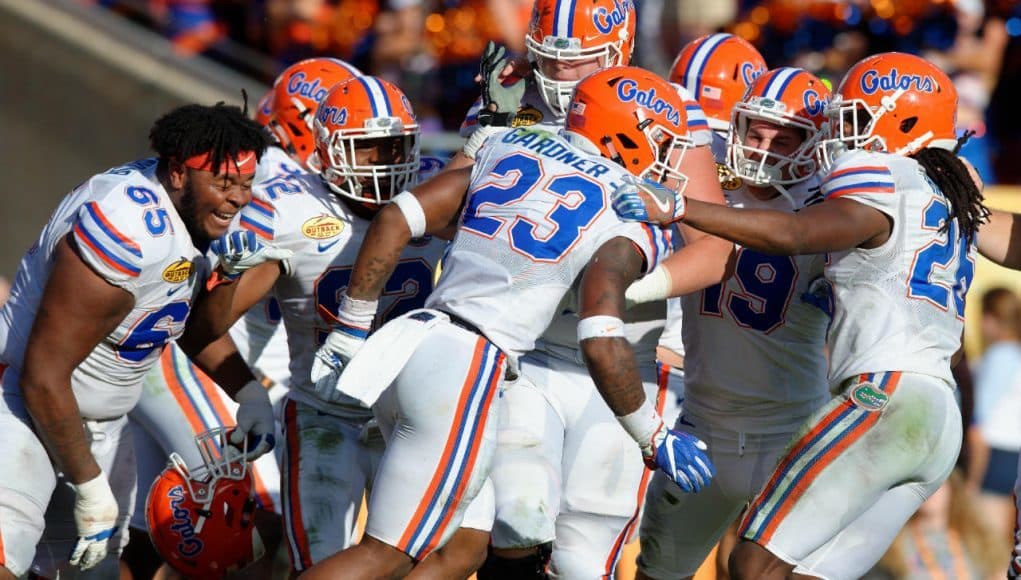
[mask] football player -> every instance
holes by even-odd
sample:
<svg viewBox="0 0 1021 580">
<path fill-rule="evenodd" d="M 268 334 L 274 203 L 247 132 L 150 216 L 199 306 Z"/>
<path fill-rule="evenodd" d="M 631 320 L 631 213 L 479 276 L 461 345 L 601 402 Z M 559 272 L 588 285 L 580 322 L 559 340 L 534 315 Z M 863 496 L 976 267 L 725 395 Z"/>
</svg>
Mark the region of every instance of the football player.
<svg viewBox="0 0 1021 580">
<path fill-rule="evenodd" d="M 319 172 L 310 174 L 282 149 L 271 148 L 265 165 L 271 174 L 257 183 L 253 204 L 242 212 L 238 226 L 295 253 L 292 259 L 260 265 L 245 273 L 239 282 L 231 320 L 270 292 L 277 298 L 289 340 L 292 379 L 284 410 L 283 502 L 286 539 L 294 571 L 304 570 L 352 544 L 363 493 L 371 486 L 385 445 L 370 410 L 337 398 L 331 390 L 323 391 L 310 379 L 315 360 L 308 344 L 323 344 L 338 309 L 340 292 L 349 283 L 354 261 L 372 216 L 398 193 L 442 167 L 441 160 L 419 156 L 419 129 L 409 102 L 397 86 L 372 76 L 354 76 L 333 86 L 305 119 L 311 124 L 310 146 L 289 135 L 295 151 L 312 151 L 312 157 L 305 157 Z M 440 239 L 422 238 L 410 245 L 388 284 L 379 323 L 421 306 L 431 290 L 436 265 L 446 245 Z M 469 575 L 485 549 L 492 520 L 492 499 L 484 496 L 464 530 L 466 560 L 449 554 L 430 560 L 438 576 Z"/>
<path fill-rule="evenodd" d="M 144 511 L 147 493 L 153 481 L 164 469 L 171 452 L 178 453 L 185 465 L 195 468 L 203 463 L 193 442 L 196 436 L 213 428 L 233 425 L 236 405 L 208 376 L 195 366 L 175 343 L 171 343 L 146 377 L 141 398 L 129 416 L 135 438 L 139 488 L 131 526 L 133 532 L 148 533 Z M 275 142 L 260 165 L 253 187 L 258 197 L 268 181 L 275 191 L 286 191 L 288 183 L 279 179 L 281 168 L 276 159 L 279 152 L 286 151 L 291 159 L 307 169 L 314 152 L 312 121 L 316 105 L 333 85 L 359 74 L 357 69 L 338 59 L 316 58 L 294 64 L 281 73 L 256 109 L 256 120 L 272 132 Z M 243 358 L 268 388 L 277 412 L 289 377 L 286 335 L 280 321 L 279 304 L 270 296 L 246 313 L 230 330 L 230 336 Z M 251 469 L 261 510 L 257 513 L 262 538 L 271 554 L 279 544 L 281 526 L 278 518 L 270 517 L 273 512 L 280 513 L 280 472 L 275 456 L 268 454 L 257 459 Z M 147 540 L 131 543 L 124 558 L 135 570 L 152 569 L 159 561 Z"/>
<path fill-rule="evenodd" d="M 624 240 L 640 270 L 653 267 L 665 254 L 665 233 L 658 228 L 630 227 L 605 210 L 611 188 L 638 175 L 680 186 L 687 179 L 678 169 L 692 147 L 682 101 L 667 82 L 641 69 L 617 67 L 591 75 L 579 84 L 563 136 L 541 129 L 520 127 L 493 131 L 476 154 L 474 169 L 450 170 L 398 197 L 377 215 L 360 250 L 348 287 L 340 296 L 339 320 L 322 350 L 333 357 L 339 379 L 323 378 L 326 385 L 336 384 L 336 396 L 373 407 L 390 436 L 371 499 L 366 536 L 359 544 L 309 570 L 309 578 L 403 576 L 430 552 L 444 545 L 463 517 L 464 511 L 485 481 L 494 454 L 500 391 L 518 377 L 517 360 L 531 349 L 589 258 L 608 240 Z M 367 330 L 378 309 L 377 300 L 408 241 L 430 232 L 439 232 L 457 228 L 436 287 L 423 308 L 390 322 L 366 340 Z M 660 465 L 694 492 L 712 477 L 700 443 L 683 433 L 672 432 L 668 441 L 637 438 L 641 449 L 624 450 L 662 460 Z M 492 81 L 501 67 L 498 62 L 486 72 Z"/>
<path fill-rule="evenodd" d="M 697 101 L 705 115 L 713 136 L 711 145 L 721 184 L 726 191 L 740 184 L 726 164 L 727 154 L 726 143 L 733 107 L 742 97 L 750 84 L 766 70 L 765 60 L 753 46 L 739 37 L 724 33 L 705 35 L 690 42 L 679 52 L 670 70 L 669 80 L 683 88 L 685 97 Z M 679 298 L 669 298 L 667 302 L 667 319 L 657 347 L 660 382 L 667 381 L 668 390 L 667 409 L 663 415 L 672 423 L 681 412 L 684 398 L 684 349 L 682 331 L 683 310 Z M 663 277 L 654 275 L 638 281 L 628 289 L 629 299 L 638 302 L 653 301 L 665 298 L 666 288 Z"/>
<path fill-rule="evenodd" d="M 62 201 L 36 243 L 23 258 L 11 296 L 0 314 L 0 362 L 3 398 L 0 413 L 7 449 L 0 459 L 0 524 L 2 565 L 0 577 L 13 578 L 30 572 L 51 578 L 76 566 L 106 578 L 117 573 L 117 558 L 126 538 L 127 522 L 134 504 L 135 470 L 131 440 L 123 434 L 127 415 L 139 398 L 143 376 L 156 363 L 165 344 L 182 334 L 196 293 L 210 272 L 204 254 L 208 246 L 223 257 L 242 248 L 217 240 L 249 200 L 257 161 L 269 141 L 262 129 L 237 108 L 220 104 L 211 107 L 187 104 L 158 118 L 150 133 L 150 144 L 159 156 L 118 166 L 84 181 Z M 238 359 L 215 360 L 196 352 L 197 361 L 214 376 L 229 372 L 225 385 L 240 405 L 237 444 L 248 436 L 256 454 L 272 449 L 272 411 L 264 390 Z M 245 248 L 253 261 L 262 252 L 256 240 L 247 240 Z"/>
<path fill-rule="evenodd" d="M 521 359 L 522 374 L 530 380 L 516 382 L 505 394 L 500 441 L 492 475 L 497 495 L 497 516 L 492 539 L 493 553 L 481 572 L 483 578 L 542 576 L 551 560 L 554 573 L 589 577 L 611 571 L 635 528 L 647 477 L 636 452 L 629 452 L 632 443 L 600 399 L 581 358 L 576 336 L 577 300 L 572 291 L 534 351 Z M 513 125 L 560 130 L 566 120 L 566 103 L 579 79 L 591 72 L 630 60 L 635 27 L 633 3 L 599 0 L 575 10 L 566 2 L 540 0 L 534 5 L 532 26 L 526 40 L 535 75 L 516 85 L 521 93 L 501 106 L 517 112 L 506 121 Z M 687 246 L 674 258 L 689 266 L 688 274 L 677 281 L 678 289 L 702 287 L 724 279 L 733 245 L 686 228 L 682 232 Z M 697 103 L 685 102 L 688 136 L 695 147 L 682 160 L 693 191 L 705 192 L 708 199 L 721 199 L 709 146 L 711 134 Z M 656 339 L 665 322 L 663 305 L 648 305 L 628 313 L 627 333 L 637 346 L 650 398 L 660 398 L 655 358 Z M 471 114 L 461 133 L 471 134 L 464 149 L 466 159 L 494 127 L 478 127 Z M 596 468 L 617 456 L 630 457 L 619 471 Z M 491 112 L 478 105 L 479 119 L 492 124 Z M 490 95 L 506 93 L 493 81 L 486 88 Z M 573 476 L 571 466 L 589 474 L 584 477 Z M 655 277 L 669 284 L 660 269 Z M 631 88 L 626 82 L 621 91 L 630 94 Z M 540 109 L 541 121 L 535 122 L 535 111 Z M 580 444 L 595 439 L 599 444 Z"/>
<path fill-rule="evenodd" d="M 826 200 L 792 213 L 766 209 L 717 207 L 659 191 L 666 212 L 647 203 L 653 188 L 620 192 L 614 204 L 627 216 L 643 211 L 656 212 L 655 223 L 680 220 L 758 251 L 776 255 L 829 254 L 825 272 L 834 292 L 834 316 L 829 335 L 829 384 L 834 397 L 805 423 L 744 515 L 738 530 L 742 537 L 731 558 L 731 575 L 737 578 L 777 578 L 794 573 L 829 578 L 857 578 L 870 569 L 914 510 L 945 481 L 957 458 L 963 432 L 950 369 L 952 357 L 960 346 L 965 296 L 973 275 L 975 234 L 985 214 L 976 184 L 948 177 L 968 174 L 955 153 L 956 92 L 949 78 L 933 64 L 913 55 L 885 53 L 862 59 L 849 70 L 826 110 L 831 136 L 820 143 L 820 156 L 828 165 L 821 187 Z"/>
<path fill-rule="evenodd" d="M 694 496 L 686 495 L 659 473 L 652 479 L 641 527 L 640 577 L 651 578 L 691 578 L 746 504 L 766 483 L 765 479 L 802 423 L 828 399 L 824 345 L 828 321 L 828 287 L 822 278 L 824 255 L 775 256 L 739 247 L 732 279 L 682 298 L 686 351 L 685 406 L 681 423 L 708 444 L 717 475 L 709 488 Z M 818 78 L 801 69 L 781 68 L 759 76 L 735 105 L 729 143 L 730 159 L 737 181 L 724 189 L 730 207 L 765 208 L 795 212 L 821 200 L 814 153 L 825 121 L 823 110 L 830 93 Z M 719 364 L 721 351 L 740 359 L 742 364 Z"/>
</svg>

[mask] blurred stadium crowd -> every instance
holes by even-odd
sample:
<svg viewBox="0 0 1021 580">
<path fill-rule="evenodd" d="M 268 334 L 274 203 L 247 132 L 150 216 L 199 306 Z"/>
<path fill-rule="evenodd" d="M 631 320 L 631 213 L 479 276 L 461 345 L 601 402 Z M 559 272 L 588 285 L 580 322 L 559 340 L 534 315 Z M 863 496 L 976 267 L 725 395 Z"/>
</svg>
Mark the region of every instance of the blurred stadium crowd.
<svg viewBox="0 0 1021 580">
<path fill-rule="evenodd" d="M 707 32 L 728 31 L 755 43 L 771 67 L 790 65 L 802 67 L 824 79 L 836 81 L 855 62 L 867 54 L 893 50 L 921 54 L 953 76 L 960 96 L 959 127 L 976 133 L 962 151 L 989 183 L 1021 184 L 1021 164 L 1011 162 L 1021 154 L 1021 114 L 1010 96 L 1021 94 L 1021 1 L 1003 0 L 640 0 L 635 64 L 664 75 L 684 43 Z M 181 52 L 210 56 L 269 83 L 285 67 L 309 56 L 339 56 L 364 71 L 396 82 L 415 104 L 424 133 L 456 130 L 479 91 L 473 80 L 478 68 L 478 59 L 487 41 L 493 38 L 522 55 L 531 7 L 531 0 L 91 0 L 165 33 Z"/>
</svg>

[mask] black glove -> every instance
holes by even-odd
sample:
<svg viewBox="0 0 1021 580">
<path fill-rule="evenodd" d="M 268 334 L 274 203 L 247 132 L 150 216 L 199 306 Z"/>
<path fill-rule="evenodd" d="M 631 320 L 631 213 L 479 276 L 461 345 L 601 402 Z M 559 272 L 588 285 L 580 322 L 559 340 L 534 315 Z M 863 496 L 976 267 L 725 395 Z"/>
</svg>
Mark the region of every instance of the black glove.
<svg viewBox="0 0 1021 580">
<path fill-rule="evenodd" d="M 482 107 L 478 115 L 478 121 L 481 126 L 510 126 L 516 115 L 526 88 L 526 82 L 523 78 L 508 86 L 502 84 L 500 78 L 501 73 L 508 63 L 505 47 L 490 41 L 485 50 L 480 63 L 480 72 L 482 88 Z"/>
</svg>

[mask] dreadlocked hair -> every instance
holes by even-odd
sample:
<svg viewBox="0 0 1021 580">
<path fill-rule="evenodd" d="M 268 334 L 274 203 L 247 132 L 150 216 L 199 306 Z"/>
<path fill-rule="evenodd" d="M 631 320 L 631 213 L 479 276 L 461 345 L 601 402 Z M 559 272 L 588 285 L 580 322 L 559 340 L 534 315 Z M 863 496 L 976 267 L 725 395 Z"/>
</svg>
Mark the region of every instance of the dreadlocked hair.
<svg viewBox="0 0 1021 580">
<path fill-rule="evenodd" d="M 262 126 L 248 118 L 241 108 L 220 102 L 212 106 L 193 104 L 181 106 L 165 114 L 155 122 L 149 134 L 150 146 L 159 155 L 160 169 L 164 169 L 171 158 L 182 161 L 196 155 L 209 153 L 212 167 L 219 167 L 226 158 L 236 158 L 241 151 L 254 151 L 259 160 L 271 141 Z"/>
<path fill-rule="evenodd" d="M 954 152 L 937 148 L 924 148 L 912 156 L 924 169 L 929 177 L 950 203 L 950 216 L 957 221 L 962 235 L 969 244 L 973 242 L 979 227 L 991 212 L 983 205 L 984 197 L 972 179 L 965 165 Z M 949 221 L 943 225 L 941 231 L 946 231 L 949 226 Z"/>
</svg>

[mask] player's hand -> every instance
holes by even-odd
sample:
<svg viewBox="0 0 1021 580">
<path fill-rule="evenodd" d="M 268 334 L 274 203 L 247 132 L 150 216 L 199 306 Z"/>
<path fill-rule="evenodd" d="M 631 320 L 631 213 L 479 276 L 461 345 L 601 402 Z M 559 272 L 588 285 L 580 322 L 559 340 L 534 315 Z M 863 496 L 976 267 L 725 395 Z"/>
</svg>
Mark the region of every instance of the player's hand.
<svg viewBox="0 0 1021 580">
<path fill-rule="evenodd" d="M 344 367 L 362 347 L 366 340 L 366 336 L 355 330 L 345 326 L 337 326 L 331 331 L 323 344 L 315 353 L 311 371 L 311 379 L 317 394 L 321 400 L 328 402 L 338 402 L 339 396 L 336 386 Z"/>
<path fill-rule="evenodd" d="M 95 566 L 106 557 L 108 541 L 117 531 L 116 523 L 119 513 L 119 509 L 105 474 L 101 472 L 98 476 L 87 482 L 75 485 L 76 497 L 74 508 L 74 517 L 77 533 L 77 538 L 70 557 L 70 564 L 86 570 Z"/>
<path fill-rule="evenodd" d="M 480 68 L 482 95 L 482 106 L 479 112 L 478 121 L 481 126 L 510 126 L 520 106 L 526 87 L 526 81 L 521 79 L 509 84 L 503 84 L 502 73 L 509 63 L 505 47 L 490 41 L 487 46 L 481 59 Z"/>
<path fill-rule="evenodd" d="M 216 255 L 222 270 L 227 278 L 231 279 L 239 276 L 245 271 L 268 261 L 281 260 L 291 257 L 294 253 L 289 250 L 276 248 L 259 240 L 255 233 L 249 230 L 242 230 L 228 233 L 211 243 L 210 250 Z"/>
<path fill-rule="evenodd" d="M 272 403 L 265 387 L 258 380 L 252 380 L 234 395 L 234 399 L 239 405 L 236 416 L 237 420 L 237 428 L 232 431 L 229 436 L 229 441 L 232 445 L 245 447 L 247 452 L 247 459 L 253 460 L 272 450 L 275 445 L 275 424 Z"/>
<path fill-rule="evenodd" d="M 513 57 L 508 59 L 507 64 L 500 70 L 498 78 L 501 83 L 505 82 L 513 78 L 527 78 L 533 76 L 533 69 L 529 60 L 524 57 Z M 481 85 L 483 81 L 483 75 L 477 74 L 473 80 L 477 83 Z"/>
<path fill-rule="evenodd" d="M 649 444 L 642 446 L 643 457 L 647 466 L 651 469 L 659 469 L 663 471 L 686 492 L 691 493 L 697 492 L 709 484 L 715 473 L 714 467 L 705 452 L 707 448 L 706 444 L 696 437 L 683 431 L 668 429 L 664 424 L 653 436 Z"/>
<path fill-rule="evenodd" d="M 623 184 L 618 186 L 611 195 L 612 205 L 618 216 L 623 220 L 644 222 L 664 226 L 683 219 L 686 212 L 685 198 L 682 194 L 659 183 L 646 179 L 641 179 L 630 175 L 623 178 Z"/>
</svg>

